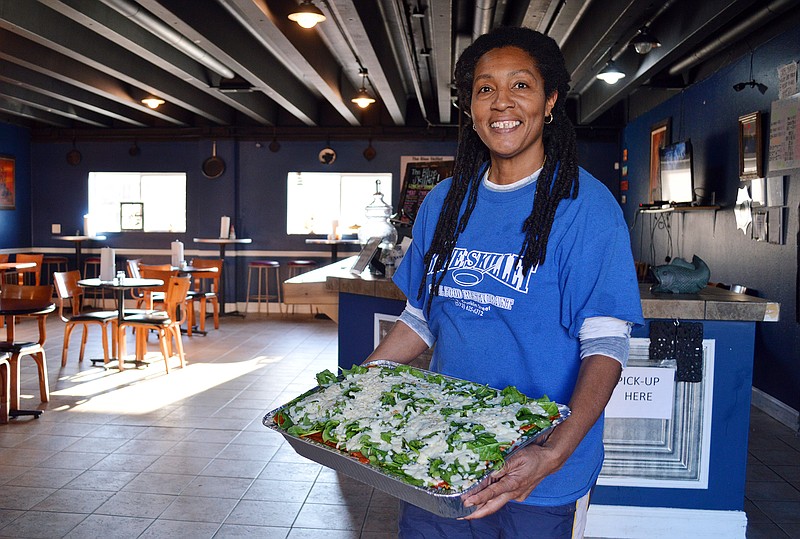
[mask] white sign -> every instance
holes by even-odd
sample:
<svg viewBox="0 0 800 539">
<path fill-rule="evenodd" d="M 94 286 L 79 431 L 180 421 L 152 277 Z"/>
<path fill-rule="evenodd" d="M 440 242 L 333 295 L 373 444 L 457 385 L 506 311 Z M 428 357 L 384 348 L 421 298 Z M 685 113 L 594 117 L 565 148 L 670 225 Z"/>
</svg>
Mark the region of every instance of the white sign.
<svg viewBox="0 0 800 539">
<path fill-rule="evenodd" d="M 675 368 L 653 367 L 628 367 L 623 370 L 618 383 L 605 410 L 605 418 L 642 418 L 671 419 L 673 410 L 675 382 Z"/>
</svg>

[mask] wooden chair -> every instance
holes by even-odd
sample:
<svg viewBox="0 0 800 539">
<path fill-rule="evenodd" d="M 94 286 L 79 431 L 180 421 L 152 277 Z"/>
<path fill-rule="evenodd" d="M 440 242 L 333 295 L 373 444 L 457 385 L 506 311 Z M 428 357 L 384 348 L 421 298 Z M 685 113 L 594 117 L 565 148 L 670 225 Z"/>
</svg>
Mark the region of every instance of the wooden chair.
<svg viewBox="0 0 800 539">
<path fill-rule="evenodd" d="M 2 284 L 6 282 L 5 275 L 6 275 L 6 271 L 4 270 L 0 270 L 0 287 L 2 287 Z M 0 254 L 0 264 L 9 262 L 9 255 L 7 254 Z"/>
<path fill-rule="evenodd" d="M 208 301 L 212 303 L 214 326 L 215 329 L 219 329 L 219 306 L 218 293 L 220 286 L 223 263 L 223 259 L 193 259 L 190 265 L 196 268 L 209 269 L 215 268 L 215 271 L 197 271 L 192 274 L 194 282 L 194 290 L 189 295 L 190 298 L 189 303 L 190 319 L 186 325 L 191 325 L 193 321 L 194 310 L 193 305 L 194 301 L 199 301 L 200 305 L 199 327 L 201 331 L 205 331 L 206 306 Z"/>
<path fill-rule="evenodd" d="M 158 332 L 159 344 L 165 363 L 166 372 L 169 373 L 169 360 L 172 355 L 172 338 L 175 338 L 175 346 L 181 367 L 185 366 L 185 357 L 181 337 L 180 327 L 186 315 L 185 303 L 190 284 L 190 278 L 173 276 L 168 279 L 163 311 L 155 311 L 127 316 L 122 323 L 122 327 L 132 326 L 136 331 L 136 357 L 140 362 L 145 355 L 147 330 L 153 329 Z"/>
<path fill-rule="evenodd" d="M 140 277 L 146 279 L 160 279 L 165 283 L 159 287 L 152 287 L 144 289 L 142 293 L 144 299 L 143 306 L 146 309 L 153 309 L 155 304 L 164 302 L 167 288 L 170 277 L 178 275 L 177 270 L 172 270 L 170 264 L 156 265 L 151 265 L 139 264 L 138 267 Z"/>
<path fill-rule="evenodd" d="M 35 263 L 36 267 L 16 270 L 17 274 L 17 284 L 21 286 L 26 284 L 38 286 L 41 285 L 41 277 L 44 255 L 42 254 L 17 254 L 15 258 L 16 262 L 24 263 L 31 262 Z"/>
<path fill-rule="evenodd" d="M 89 325 L 100 325 L 104 364 L 108 364 L 110 358 L 108 349 L 107 326 L 112 325 L 112 352 L 116 356 L 117 342 L 117 326 L 118 315 L 117 311 L 99 311 L 83 312 L 84 289 L 79 286 L 78 281 L 82 278 L 78 269 L 66 272 L 54 272 L 53 275 L 58 301 L 59 317 L 66 323 L 64 335 L 61 366 L 65 367 L 67 362 L 69 339 L 74 328 L 79 325 L 83 328 L 79 358 L 79 361 L 83 361 Z M 71 303 L 71 315 L 65 313 L 65 306 L 67 302 Z"/>
<path fill-rule="evenodd" d="M 10 411 L 11 389 L 10 381 L 11 375 L 11 367 L 8 360 L 10 355 L 5 353 L 0 355 L 0 424 L 7 424 L 9 419 Z"/>
<path fill-rule="evenodd" d="M 10 343 L 6 342 L 0 342 L 0 355 L 7 354 L 11 373 L 11 388 L 18 386 L 15 378 L 18 368 L 19 358 L 30 355 L 36 363 L 38 372 L 41 402 L 49 402 L 49 386 L 46 359 L 44 348 L 44 343 L 46 339 L 46 316 L 38 316 L 39 332 L 39 340 L 35 342 L 27 342 L 23 341 Z M 51 301 L 52 297 L 52 286 L 48 285 L 32 286 L 23 286 L 12 284 L 5 284 L 0 292 L 0 297 L 7 298 L 33 299 Z"/>
</svg>

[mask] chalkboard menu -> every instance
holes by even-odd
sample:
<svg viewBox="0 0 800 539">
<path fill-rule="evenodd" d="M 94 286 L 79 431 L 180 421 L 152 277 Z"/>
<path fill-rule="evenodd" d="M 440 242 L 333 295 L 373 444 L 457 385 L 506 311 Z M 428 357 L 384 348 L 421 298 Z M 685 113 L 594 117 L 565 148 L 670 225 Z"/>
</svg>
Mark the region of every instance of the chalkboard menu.
<svg viewBox="0 0 800 539">
<path fill-rule="evenodd" d="M 451 176 L 455 160 L 451 157 L 402 157 L 401 162 L 402 182 L 398 207 L 399 217 L 402 224 L 410 225 L 415 220 L 421 204 L 427 194 L 442 180 Z"/>
</svg>

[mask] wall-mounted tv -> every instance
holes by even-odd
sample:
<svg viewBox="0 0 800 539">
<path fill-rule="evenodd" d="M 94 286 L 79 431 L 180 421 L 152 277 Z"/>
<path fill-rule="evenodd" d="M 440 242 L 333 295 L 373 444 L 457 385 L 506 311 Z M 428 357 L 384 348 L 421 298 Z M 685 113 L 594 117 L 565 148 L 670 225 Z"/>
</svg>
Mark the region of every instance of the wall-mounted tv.
<svg viewBox="0 0 800 539">
<path fill-rule="evenodd" d="M 659 151 L 660 161 L 661 199 L 666 202 L 678 204 L 689 204 L 693 202 L 694 186 L 691 142 L 687 140 L 669 145 Z"/>
</svg>

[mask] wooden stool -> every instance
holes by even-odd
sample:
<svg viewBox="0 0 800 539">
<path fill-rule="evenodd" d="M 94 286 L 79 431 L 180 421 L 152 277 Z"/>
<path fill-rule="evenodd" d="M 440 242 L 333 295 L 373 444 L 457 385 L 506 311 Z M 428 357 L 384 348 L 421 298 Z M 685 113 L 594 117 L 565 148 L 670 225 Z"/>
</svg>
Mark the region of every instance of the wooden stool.
<svg viewBox="0 0 800 539">
<path fill-rule="evenodd" d="M 283 313 L 282 306 L 281 286 L 280 273 L 280 263 L 273 260 L 255 260 L 248 263 L 248 273 L 247 292 L 245 310 L 245 314 L 247 313 L 250 300 L 252 299 L 257 302 L 257 312 L 260 313 L 261 303 L 265 301 L 267 315 L 269 315 L 269 302 L 271 298 L 276 298 L 278 302 L 279 308 Z M 276 294 L 269 295 L 269 276 L 271 269 L 274 273 Z M 251 295 L 251 281 L 253 270 L 257 271 L 256 278 L 257 282 L 256 293 Z M 262 291 L 262 283 L 264 287 Z"/>
<path fill-rule="evenodd" d="M 52 255 L 54 256 L 46 256 L 43 258 L 42 281 L 48 284 L 52 284 L 53 280 L 52 276 L 54 272 L 68 272 L 68 257 Z"/>
<path fill-rule="evenodd" d="M 82 274 L 84 279 L 95 278 L 99 278 L 100 275 L 101 257 L 88 257 L 84 259 L 84 266 Z M 105 309 L 105 289 L 88 287 L 84 290 L 84 296 L 87 300 L 91 298 L 93 301 L 93 306 L 97 307 L 96 299 L 100 298 L 102 302 L 101 308 Z"/>
<path fill-rule="evenodd" d="M 287 263 L 288 273 L 288 279 L 306 272 L 317 266 L 317 262 L 311 260 L 299 259 L 297 260 L 292 260 Z M 313 316 L 314 312 L 313 305 L 309 304 L 310 312 Z M 291 305 L 293 315 L 295 311 L 295 305 Z M 290 307 L 287 304 L 287 313 Z"/>
</svg>

